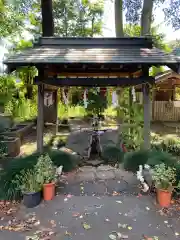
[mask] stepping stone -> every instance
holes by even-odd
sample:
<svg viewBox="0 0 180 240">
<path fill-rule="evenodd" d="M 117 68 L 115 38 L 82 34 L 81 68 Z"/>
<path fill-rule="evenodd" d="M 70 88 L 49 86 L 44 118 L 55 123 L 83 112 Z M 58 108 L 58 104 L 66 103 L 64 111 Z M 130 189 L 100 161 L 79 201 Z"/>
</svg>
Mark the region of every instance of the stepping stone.
<svg viewBox="0 0 180 240">
<path fill-rule="evenodd" d="M 121 169 L 114 169 L 114 173 L 116 178 L 119 179 L 123 179 L 125 174 L 126 174 L 126 171 Z"/>
<path fill-rule="evenodd" d="M 104 182 L 85 182 L 83 186 L 84 186 L 84 194 L 90 196 L 94 195 L 95 193 L 95 196 L 100 196 L 105 194 L 106 192 L 106 184 L 105 186 Z"/>
<path fill-rule="evenodd" d="M 87 171 L 83 172 L 78 172 L 75 177 L 75 181 L 94 181 L 95 179 L 95 175 L 93 171 Z"/>
<path fill-rule="evenodd" d="M 80 168 L 79 167 L 79 172 L 94 172 L 95 173 L 96 172 L 96 168 L 91 166 L 84 166 Z"/>
<path fill-rule="evenodd" d="M 109 194 L 113 194 L 111 193 L 116 192 L 121 193 L 119 192 L 124 191 L 126 190 L 128 186 L 127 183 L 122 180 L 119 181 L 114 179 L 111 179 L 106 181 L 107 191 Z"/>
<path fill-rule="evenodd" d="M 102 164 L 103 163 L 105 162 L 101 160 L 90 160 L 92 161 L 88 160 L 85 162 L 85 163 L 92 166 L 96 167 Z"/>
<path fill-rule="evenodd" d="M 98 171 L 105 171 L 114 170 L 115 168 L 111 166 L 107 165 L 102 165 L 98 167 L 97 170 Z"/>
<path fill-rule="evenodd" d="M 130 185 L 138 185 L 140 183 L 136 176 L 136 175 L 133 174 L 133 173 L 125 171 L 124 174 L 123 178 L 122 179 L 128 183 Z"/>
<path fill-rule="evenodd" d="M 107 171 L 96 171 L 96 176 L 97 178 L 102 180 L 113 179 L 115 178 L 115 175 L 113 171 L 111 170 Z"/>
</svg>

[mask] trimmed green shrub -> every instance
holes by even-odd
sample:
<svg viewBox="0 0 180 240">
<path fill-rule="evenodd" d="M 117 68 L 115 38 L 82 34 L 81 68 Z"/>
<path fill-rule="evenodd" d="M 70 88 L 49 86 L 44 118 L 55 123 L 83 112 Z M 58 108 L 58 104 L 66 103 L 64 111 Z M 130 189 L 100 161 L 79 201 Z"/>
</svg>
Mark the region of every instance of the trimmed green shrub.
<svg viewBox="0 0 180 240">
<path fill-rule="evenodd" d="M 168 166 L 173 167 L 174 167 L 177 161 L 175 157 L 173 157 L 173 155 L 167 152 L 160 151 L 156 150 L 152 150 L 149 154 L 148 160 L 147 163 L 149 165 L 152 167 L 156 165 L 162 164 L 163 163 Z"/>
<path fill-rule="evenodd" d="M 33 169 L 33 168 L 36 164 L 39 156 L 41 155 L 37 153 L 35 153 L 29 156 L 21 157 L 13 159 L 9 162 L 1 172 L 0 177 L 0 197 L 4 199 L 12 199 L 17 198 L 19 197 L 19 193 L 14 190 L 16 189 L 12 181 L 14 179 L 15 175 L 19 174 L 22 170 Z M 46 152 L 49 154 L 49 155 L 55 166 L 63 166 L 63 171 L 65 172 L 70 171 L 76 167 L 79 162 L 79 158 L 77 156 L 73 156 L 72 154 L 58 150 L 50 150 Z"/>
<path fill-rule="evenodd" d="M 102 153 L 102 157 L 104 160 L 106 164 L 111 163 L 121 163 L 123 162 L 124 154 L 122 150 L 118 147 L 114 145 L 115 146 L 111 145 L 107 145 L 109 146 L 105 146 L 103 149 Z"/>
<path fill-rule="evenodd" d="M 149 155 L 149 151 L 147 150 L 140 150 L 138 151 L 125 153 L 124 158 L 124 169 L 128 171 L 133 171 L 131 172 L 136 173 L 138 171 L 139 167 L 139 165 L 143 165 L 147 163 Z"/>
</svg>

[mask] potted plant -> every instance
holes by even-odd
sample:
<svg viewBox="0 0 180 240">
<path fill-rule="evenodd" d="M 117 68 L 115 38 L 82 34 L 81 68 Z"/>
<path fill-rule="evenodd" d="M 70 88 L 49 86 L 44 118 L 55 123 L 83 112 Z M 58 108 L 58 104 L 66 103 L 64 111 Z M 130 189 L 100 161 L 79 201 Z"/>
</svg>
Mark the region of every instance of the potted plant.
<svg viewBox="0 0 180 240">
<path fill-rule="evenodd" d="M 56 168 L 53 163 L 51 159 L 48 154 L 44 155 L 41 155 L 39 158 L 37 163 L 35 167 L 38 177 L 38 178 L 41 183 L 42 180 L 43 184 L 43 194 L 44 200 L 52 200 L 55 195 L 55 185 L 57 178 Z"/>
<path fill-rule="evenodd" d="M 38 181 L 36 172 L 32 168 L 31 170 L 27 169 L 29 170 L 22 170 L 20 174 L 21 175 L 16 175 L 15 180 L 17 186 L 23 195 L 23 202 L 26 207 L 31 208 L 37 206 L 41 201 L 41 197 L 42 183 L 39 182 L 41 181 Z"/>
<path fill-rule="evenodd" d="M 176 169 L 172 167 L 168 166 L 167 166 L 163 163 L 160 164 L 155 166 L 153 170 L 152 168 L 152 179 L 154 180 L 155 186 L 157 190 L 157 198 L 158 202 L 161 206 L 162 207 L 169 207 L 171 200 L 172 193 L 175 187 L 174 185 L 176 181 Z"/>
</svg>

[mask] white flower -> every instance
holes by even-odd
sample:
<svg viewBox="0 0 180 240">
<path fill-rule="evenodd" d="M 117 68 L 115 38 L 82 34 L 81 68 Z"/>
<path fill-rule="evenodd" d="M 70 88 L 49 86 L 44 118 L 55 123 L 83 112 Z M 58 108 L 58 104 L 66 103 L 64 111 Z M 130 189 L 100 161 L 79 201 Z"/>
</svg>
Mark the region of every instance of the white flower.
<svg viewBox="0 0 180 240">
<path fill-rule="evenodd" d="M 143 166 L 141 164 L 139 167 L 139 171 L 142 172 L 143 168 Z"/>
<path fill-rule="evenodd" d="M 146 169 L 150 169 L 150 166 L 147 164 L 145 164 L 144 167 Z"/>
<path fill-rule="evenodd" d="M 139 179 L 142 184 L 144 182 L 144 178 L 141 176 Z"/>
</svg>

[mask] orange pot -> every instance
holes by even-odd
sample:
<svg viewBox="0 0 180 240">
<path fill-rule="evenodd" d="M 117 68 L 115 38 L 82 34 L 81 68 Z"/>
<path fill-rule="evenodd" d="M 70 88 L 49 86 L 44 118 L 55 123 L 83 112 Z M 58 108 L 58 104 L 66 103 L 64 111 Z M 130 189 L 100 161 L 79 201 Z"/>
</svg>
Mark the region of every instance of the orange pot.
<svg viewBox="0 0 180 240">
<path fill-rule="evenodd" d="M 49 184 L 44 184 L 43 187 L 43 196 L 44 200 L 48 201 L 53 199 L 55 195 L 55 183 L 47 183 Z"/>
<path fill-rule="evenodd" d="M 171 202 L 171 200 L 172 192 L 165 190 L 157 189 L 157 197 L 158 203 L 159 203 L 161 207 L 169 207 Z"/>
</svg>

